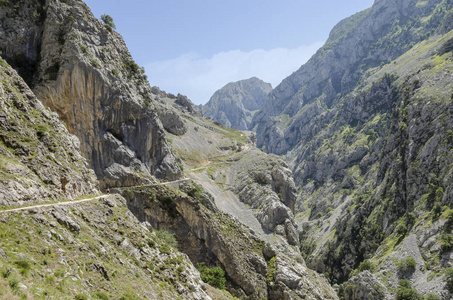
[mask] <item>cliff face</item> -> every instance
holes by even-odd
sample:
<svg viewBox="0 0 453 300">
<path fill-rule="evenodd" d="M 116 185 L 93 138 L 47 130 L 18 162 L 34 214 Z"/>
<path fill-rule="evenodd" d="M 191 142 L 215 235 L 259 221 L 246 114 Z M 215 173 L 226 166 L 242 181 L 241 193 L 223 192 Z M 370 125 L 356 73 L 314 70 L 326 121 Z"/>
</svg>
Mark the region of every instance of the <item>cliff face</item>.
<svg viewBox="0 0 453 300">
<path fill-rule="evenodd" d="M 27 81 L 44 104 L 57 112 L 70 131 L 79 137 L 83 154 L 88 160 L 103 185 L 119 184 L 127 185 L 149 180 L 150 175 L 171 179 L 180 176 L 181 172 L 170 149 L 165 140 L 165 135 L 153 104 L 154 94 L 152 93 L 142 69 L 135 64 L 121 36 L 96 19 L 82 1 L 75 0 L 61 1 L 56 0 L 40 1 L 23 1 L 16 3 L 3 2 L 1 14 L 3 35 L 0 36 L 0 48 L 3 52 L 3 57 L 12 64 Z"/>
<path fill-rule="evenodd" d="M 4 206 L 24 204 L 64 198 L 72 199 L 84 195 L 98 193 L 96 177 L 79 151 L 80 142 L 77 137 L 71 135 L 60 122 L 57 115 L 51 112 L 43 106 L 19 75 L 2 59 L 0 59 L 0 196 L 0 205 Z"/>
<path fill-rule="evenodd" d="M 272 88 L 270 84 L 266 83 L 255 77 L 249 79 L 227 84 L 225 87 L 215 92 L 207 104 L 204 105 L 202 109 L 204 115 L 229 127 L 240 130 L 253 130 L 253 127 L 250 126 L 252 118 L 255 112 L 262 108 L 265 102 L 267 95 L 271 92 Z"/>
</svg>

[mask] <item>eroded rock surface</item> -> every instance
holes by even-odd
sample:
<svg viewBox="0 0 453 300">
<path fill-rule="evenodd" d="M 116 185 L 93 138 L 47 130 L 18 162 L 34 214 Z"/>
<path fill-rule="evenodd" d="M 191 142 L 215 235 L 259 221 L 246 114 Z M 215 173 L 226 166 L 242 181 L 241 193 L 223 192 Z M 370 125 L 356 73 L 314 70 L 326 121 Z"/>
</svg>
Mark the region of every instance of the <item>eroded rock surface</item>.
<svg viewBox="0 0 453 300">
<path fill-rule="evenodd" d="M 103 185 L 125 185 L 136 184 L 153 175 L 163 178 L 173 179 L 181 176 L 181 171 L 165 139 L 165 135 L 153 105 L 154 96 L 141 68 L 135 64 L 121 36 L 95 18 L 85 4 L 78 0 L 64 0 L 32 1 L 19 1 L 16 6 L 3 2 L 0 17 L 3 21 L 1 26 L 0 45 L 3 55 L 19 72 L 27 81 L 43 103 L 57 113 L 66 124 L 69 131 L 79 137 L 82 153 L 88 161 Z M 127 154 L 122 150 L 128 148 Z M 116 163 L 121 167 L 113 167 Z"/>
</svg>

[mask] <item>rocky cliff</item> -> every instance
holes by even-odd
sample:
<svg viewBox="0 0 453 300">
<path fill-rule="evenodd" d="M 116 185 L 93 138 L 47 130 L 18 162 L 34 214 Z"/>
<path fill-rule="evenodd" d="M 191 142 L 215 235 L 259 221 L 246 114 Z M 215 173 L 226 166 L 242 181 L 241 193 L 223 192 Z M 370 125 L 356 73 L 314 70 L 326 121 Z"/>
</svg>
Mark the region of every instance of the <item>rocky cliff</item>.
<svg viewBox="0 0 453 300">
<path fill-rule="evenodd" d="M 253 115 L 264 105 L 267 95 L 271 92 L 272 88 L 270 84 L 263 81 L 255 77 L 228 84 L 221 89 L 215 92 L 207 104 L 203 105 L 202 111 L 204 115 L 229 127 L 241 130 L 253 130 L 253 127 L 250 126 Z"/>
<path fill-rule="evenodd" d="M 122 193 L 128 200 L 128 205 L 141 221 L 149 222 L 154 228 L 164 229 L 175 233 L 181 250 L 189 256 L 194 263 L 203 262 L 210 266 L 220 266 L 225 270 L 228 280 L 227 286 L 232 293 L 240 298 L 253 299 L 337 299 L 335 294 L 322 276 L 306 268 L 301 257 L 298 262 L 285 253 L 277 251 L 269 244 L 265 244 L 254 232 L 230 216 L 220 211 L 216 206 L 212 197 L 204 191 L 200 185 L 185 182 L 179 187 L 180 191 L 161 186 L 125 189 Z"/>
<path fill-rule="evenodd" d="M 420 295 L 447 299 L 451 297 L 448 280 L 451 251 L 451 206 L 450 195 L 452 158 L 450 153 L 452 124 L 451 107 L 451 86 L 452 4 L 448 1 L 391 1 L 381 0 L 374 3 L 373 7 L 341 22 L 333 29 L 327 42 L 308 63 L 282 82 L 270 95 L 263 109 L 255 117 L 258 145 L 271 152 L 284 155 L 293 172 L 299 194 L 296 203 L 296 220 L 300 227 L 301 248 L 308 266 L 328 275 L 332 283 L 340 283 L 339 295 L 346 299 L 391 299 L 402 293 L 411 294 L 412 299 L 421 299 Z M 408 279 L 409 283 L 403 282 L 398 286 L 399 279 Z"/>
<path fill-rule="evenodd" d="M 77 137 L 70 134 L 60 122 L 57 115 L 43 106 L 19 75 L 4 60 L 0 59 L 0 198 L 0 205 L 5 206 L 27 204 L 38 202 L 59 200 L 63 198 L 73 199 L 79 196 L 98 193 L 97 182 L 93 172 L 79 152 L 80 143 Z"/>
<path fill-rule="evenodd" d="M 57 113 L 65 123 L 69 131 L 79 137 L 81 144 L 81 150 L 103 185 L 128 185 L 151 180 L 151 175 L 163 178 L 176 178 L 182 174 L 165 139 L 165 134 L 156 113 L 153 102 L 156 95 L 152 93 L 143 71 L 133 60 L 121 36 L 106 25 L 94 18 L 89 9 L 82 1 L 75 0 L 61 1 L 57 0 L 39 1 L 2 1 L 0 16 L 1 21 L 0 48 L 2 55 L 19 73 L 27 82 L 43 103 Z"/>
</svg>

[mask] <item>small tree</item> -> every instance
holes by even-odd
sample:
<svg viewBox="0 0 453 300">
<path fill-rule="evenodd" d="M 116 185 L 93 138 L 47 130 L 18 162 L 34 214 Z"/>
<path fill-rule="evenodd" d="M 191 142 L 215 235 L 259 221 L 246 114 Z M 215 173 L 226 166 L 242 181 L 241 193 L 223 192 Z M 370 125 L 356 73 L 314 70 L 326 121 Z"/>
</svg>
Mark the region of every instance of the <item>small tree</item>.
<svg viewBox="0 0 453 300">
<path fill-rule="evenodd" d="M 115 29 L 116 29 L 116 25 L 114 23 L 113 18 L 109 15 L 103 14 L 102 16 L 101 14 L 101 19 L 110 30 Z"/>
</svg>

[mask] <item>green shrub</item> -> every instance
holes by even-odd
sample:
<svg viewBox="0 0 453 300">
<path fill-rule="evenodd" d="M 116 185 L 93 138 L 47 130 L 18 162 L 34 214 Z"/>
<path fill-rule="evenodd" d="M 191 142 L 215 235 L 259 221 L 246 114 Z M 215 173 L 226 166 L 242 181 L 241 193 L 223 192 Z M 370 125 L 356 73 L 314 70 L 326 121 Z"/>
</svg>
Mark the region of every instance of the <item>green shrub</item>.
<svg viewBox="0 0 453 300">
<path fill-rule="evenodd" d="M 124 64 L 126 69 L 129 73 L 129 75 L 130 77 L 134 75 L 139 73 L 140 67 L 133 61 L 126 61 Z"/>
<path fill-rule="evenodd" d="M 352 271 L 350 275 L 350 277 L 356 276 L 357 275 L 362 272 L 367 270 L 373 273 L 375 270 L 376 269 L 374 264 L 369 260 L 365 260 L 359 264 L 358 268 Z"/>
<path fill-rule="evenodd" d="M 87 300 L 88 298 L 85 294 L 79 293 L 80 294 L 75 295 L 74 299 L 77 300 Z"/>
<path fill-rule="evenodd" d="M 220 267 L 217 267 L 209 268 L 203 263 L 198 263 L 197 265 L 197 269 L 199 270 L 201 277 L 202 280 L 207 283 L 214 287 L 221 289 L 225 289 L 225 282 L 226 284 L 225 274 L 224 270 Z"/>
<path fill-rule="evenodd" d="M 424 300 L 424 297 L 419 294 L 416 290 L 412 289 L 412 287 L 409 281 L 407 280 L 400 280 L 399 282 L 399 286 L 396 292 L 396 300 Z"/>
<path fill-rule="evenodd" d="M 271 258 L 268 263 L 268 268 L 266 276 L 266 279 L 267 283 L 270 283 L 274 281 L 274 276 L 277 271 L 276 256 L 275 256 Z"/>
<path fill-rule="evenodd" d="M 445 252 L 448 251 L 453 248 L 453 235 L 448 233 L 443 232 L 441 235 L 438 239 L 439 242 L 441 246 L 441 252 Z"/>
<path fill-rule="evenodd" d="M 3 269 L 1 274 L 4 279 L 5 277 L 5 279 L 9 277 L 11 275 L 12 271 L 10 268 L 7 268 Z"/>
<path fill-rule="evenodd" d="M 396 231 L 397 235 L 404 235 L 402 236 L 406 235 L 407 231 L 407 228 L 405 224 L 400 224 L 396 227 Z"/>
<path fill-rule="evenodd" d="M 36 128 L 36 132 L 39 139 L 40 138 L 45 135 L 45 134 L 48 130 L 48 129 L 47 125 L 43 124 L 39 124 Z"/>
<path fill-rule="evenodd" d="M 414 258 L 411 255 L 410 257 L 403 259 L 400 260 L 397 264 L 399 272 L 403 273 L 403 274 L 407 273 L 411 273 L 415 271 L 416 266 L 416 262 Z"/>
<path fill-rule="evenodd" d="M 109 300 L 109 298 L 108 294 L 102 291 L 98 291 L 93 294 L 93 298 L 98 299 L 105 300 Z"/>
<path fill-rule="evenodd" d="M 115 29 L 116 29 L 116 25 L 114 23 L 113 19 L 110 15 L 104 14 L 102 15 L 101 16 L 101 20 L 103 21 L 107 28 L 110 28 L 110 30 Z"/>
<path fill-rule="evenodd" d="M 11 288 L 12 290 L 13 288 L 13 290 L 18 288 L 19 281 L 17 279 L 13 278 L 9 280 L 8 283 Z"/>
<path fill-rule="evenodd" d="M 97 68 L 100 67 L 100 64 L 98 60 L 94 58 L 90 58 L 90 60 L 89 58 L 90 62 L 92 65 L 93 66 Z"/>
<path fill-rule="evenodd" d="M 450 267 L 445 270 L 444 276 L 444 280 L 446 284 L 447 289 L 451 292 L 453 292 L 453 268 Z"/>
<path fill-rule="evenodd" d="M 15 261 L 14 264 L 20 269 L 20 273 L 23 274 L 27 274 L 30 269 L 30 263 L 25 260 L 18 260 L 20 261 Z"/>
<path fill-rule="evenodd" d="M 174 248 L 177 248 L 178 244 L 174 234 L 172 233 L 170 233 L 164 230 L 155 230 L 154 232 L 159 239 L 163 241 L 168 245 Z"/>
<path fill-rule="evenodd" d="M 442 211 L 442 206 L 440 202 L 435 202 L 433 209 L 432 209 L 434 217 L 437 218 L 441 215 Z"/>
<path fill-rule="evenodd" d="M 425 298 L 425 300 L 441 300 L 441 298 L 435 294 L 429 293 L 431 294 L 428 294 Z"/>
</svg>

